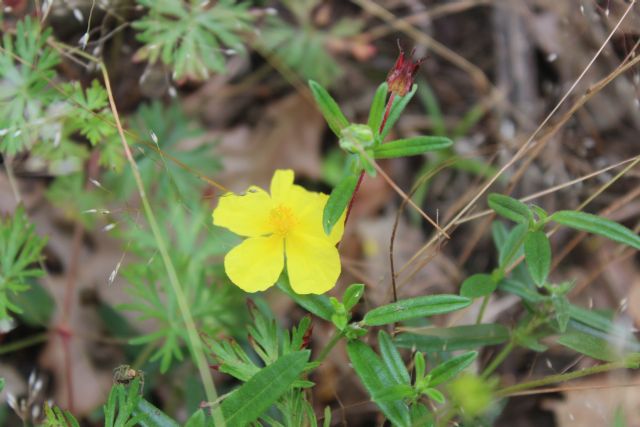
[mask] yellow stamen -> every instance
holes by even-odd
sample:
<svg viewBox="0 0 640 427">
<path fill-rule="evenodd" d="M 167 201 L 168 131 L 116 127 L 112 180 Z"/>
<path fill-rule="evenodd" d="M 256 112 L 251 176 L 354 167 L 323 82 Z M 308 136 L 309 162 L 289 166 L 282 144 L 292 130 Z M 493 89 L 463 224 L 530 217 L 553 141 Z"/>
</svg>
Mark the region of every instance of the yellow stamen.
<svg viewBox="0 0 640 427">
<path fill-rule="evenodd" d="M 295 224 L 297 222 L 295 217 L 291 209 L 287 206 L 281 204 L 276 207 L 272 209 L 269 215 L 269 221 L 273 229 L 274 233 L 280 236 L 284 237 Z"/>
</svg>

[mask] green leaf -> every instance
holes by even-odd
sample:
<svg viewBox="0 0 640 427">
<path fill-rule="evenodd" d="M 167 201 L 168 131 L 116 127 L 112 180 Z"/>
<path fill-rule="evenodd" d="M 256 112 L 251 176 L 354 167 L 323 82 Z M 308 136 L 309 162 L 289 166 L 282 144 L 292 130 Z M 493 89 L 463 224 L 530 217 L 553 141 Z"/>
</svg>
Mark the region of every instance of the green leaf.
<svg viewBox="0 0 640 427">
<path fill-rule="evenodd" d="M 435 425 L 432 412 L 423 404 L 419 402 L 415 402 L 411 407 L 411 421 L 413 426 L 430 427 L 434 427 Z"/>
<path fill-rule="evenodd" d="M 550 219 L 562 225 L 575 229 L 606 237 L 612 240 L 632 247 L 640 251 L 640 237 L 631 230 L 622 225 L 608 219 L 600 217 L 596 215 L 575 211 L 559 211 L 551 215 Z"/>
<path fill-rule="evenodd" d="M 310 79 L 309 85 L 317 105 L 329 126 L 336 136 L 339 138 L 341 137 L 341 130 L 349 125 L 349 123 L 336 102 L 326 90 L 321 85 Z"/>
<path fill-rule="evenodd" d="M 290 297 L 299 305 L 308 311 L 325 320 L 331 321 L 331 317 L 334 312 L 334 309 L 329 299 L 326 295 L 315 295 L 311 294 L 307 295 L 301 295 L 296 293 L 291 289 L 287 275 L 283 273 L 277 283 L 277 286 Z"/>
<path fill-rule="evenodd" d="M 530 274 L 536 284 L 539 286 L 545 285 L 550 269 L 551 261 L 551 248 L 549 240 L 543 231 L 535 231 L 527 233 L 524 243 L 524 251 L 526 263 Z"/>
<path fill-rule="evenodd" d="M 23 207 L 19 206 L 13 215 L 5 217 L 0 216 L 0 320 L 7 318 L 10 312 L 23 313 L 21 307 L 14 302 L 13 298 L 16 294 L 24 292 L 30 289 L 30 283 L 33 278 L 41 276 L 44 272 L 36 266 L 38 261 L 42 259 L 41 253 L 46 243 L 46 239 L 38 236 L 35 231 L 35 226 L 31 224 Z M 23 301 L 28 304 L 28 301 Z"/>
<path fill-rule="evenodd" d="M 410 92 L 403 96 L 396 96 L 388 116 L 385 126 L 380 135 L 380 139 L 383 141 L 389 133 L 412 98 L 416 92 L 417 88 L 417 84 L 414 84 Z M 377 128 L 372 130 L 377 131 Z"/>
<path fill-rule="evenodd" d="M 256 420 L 291 387 L 292 383 L 296 380 L 305 367 L 310 355 L 309 350 L 290 353 L 281 357 L 277 361 L 261 370 L 224 400 L 221 406 L 228 426 L 244 426 Z"/>
<path fill-rule="evenodd" d="M 346 310 L 349 311 L 359 302 L 364 293 L 365 288 L 365 284 L 353 284 L 348 287 L 344 293 L 343 298 L 343 304 Z"/>
<path fill-rule="evenodd" d="M 535 304 L 543 301 L 546 297 L 537 292 L 536 290 L 526 284 L 516 280 L 510 279 L 504 279 L 499 284 L 499 289 L 502 291 L 511 293 L 518 296 L 527 302 Z"/>
<path fill-rule="evenodd" d="M 133 412 L 133 416 L 141 416 L 142 418 L 139 423 L 142 427 L 179 427 L 178 423 L 155 406 L 146 400 L 141 398 Z"/>
<path fill-rule="evenodd" d="M 502 250 L 500 251 L 499 262 L 500 267 L 507 267 L 518 256 L 523 253 L 523 243 L 528 230 L 528 224 L 519 224 L 512 229 L 511 229 Z"/>
<path fill-rule="evenodd" d="M 397 335 L 394 340 L 399 347 L 406 348 L 416 348 L 420 351 L 427 352 L 453 351 L 458 350 L 471 349 L 504 343 L 509 339 L 510 335 L 509 330 L 504 326 L 500 324 L 480 324 L 478 325 L 468 325 L 445 328 L 416 328 L 408 329 L 409 332 L 402 333 Z"/>
<path fill-rule="evenodd" d="M 388 86 L 386 82 L 379 85 L 376 91 L 370 108 L 368 120 L 367 124 L 374 132 L 378 132 L 383 117 L 388 90 Z"/>
<path fill-rule="evenodd" d="M 488 203 L 490 208 L 500 215 L 515 222 L 522 224 L 528 224 L 532 219 L 532 215 L 530 209 L 523 203 L 511 197 L 501 194 L 493 193 L 488 196 Z"/>
<path fill-rule="evenodd" d="M 415 393 L 413 387 L 408 384 L 397 384 L 390 387 L 386 388 L 381 391 L 376 392 L 375 402 L 382 402 L 397 401 L 412 397 Z"/>
<path fill-rule="evenodd" d="M 335 224 L 340 220 L 352 197 L 359 179 L 359 174 L 350 173 L 341 180 L 333 189 L 325 206 L 323 213 L 323 225 L 325 233 L 329 235 Z"/>
<path fill-rule="evenodd" d="M 560 332 L 565 332 L 568 323 L 570 319 L 570 305 L 567 299 L 564 295 L 554 295 L 551 299 L 554 308 L 556 321 L 557 320 Z"/>
<path fill-rule="evenodd" d="M 203 410 L 201 409 L 197 411 L 187 420 L 187 421 L 184 426 L 185 427 L 205 427 L 206 425 L 206 416 Z"/>
<path fill-rule="evenodd" d="M 1 393 L 4 388 L 5 384 L 5 380 L 4 378 L 0 378 L 0 391 Z"/>
<path fill-rule="evenodd" d="M 556 341 L 559 344 L 595 359 L 609 362 L 621 360 L 621 355 L 616 353 L 615 349 L 611 347 L 610 343 L 603 339 L 583 332 L 573 330 L 566 333 L 559 337 Z"/>
<path fill-rule="evenodd" d="M 478 354 L 475 350 L 455 357 L 450 359 L 434 368 L 429 374 L 430 376 L 429 386 L 434 387 L 448 381 L 456 376 L 472 363 L 476 358 Z"/>
<path fill-rule="evenodd" d="M 494 292 L 497 286 L 497 284 L 491 275 L 487 274 L 474 274 L 466 279 L 461 286 L 460 295 L 469 298 L 477 298 L 487 296 Z"/>
<path fill-rule="evenodd" d="M 374 309 L 370 311 L 365 315 L 363 320 L 366 325 L 375 326 L 398 322 L 410 319 L 424 317 L 451 312 L 464 308 L 470 305 L 472 301 L 467 298 L 455 295 L 446 295 L 431 295 L 402 300 L 383 306 Z"/>
<path fill-rule="evenodd" d="M 347 352 L 352 365 L 363 384 L 371 396 L 383 413 L 394 425 L 403 427 L 411 425 L 410 418 L 409 409 L 405 403 L 401 400 L 389 401 L 377 401 L 377 394 L 383 394 L 385 390 L 400 385 L 393 377 L 388 368 L 371 348 L 365 344 L 359 341 L 352 341 L 347 344 Z"/>
<path fill-rule="evenodd" d="M 434 388 L 428 388 L 424 390 L 423 389 L 423 393 L 428 396 L 431 400 L 435 401 L 436 403 L 443 404 L 445 403 L 445 398 L 443 394 L 438 390 Z"/>
<path fill-rule="evenodd" d="M 380 330 L 378 334 L 378 342 L 383 362 L 385 363 L 394 379 L 399 383 L 410 384 L 410 376 L 404 363 L 389 334 L 382 330 Z"/>
<path fill-rule="evenodd" d="M 417 136 L 411 138 L 395 140 L 375 147 L 373 153 L 376 159 L 396 158 L 419 155 L 427 152 L 445 149 L 453 145 L 453 142 L 449 138 L 437 136 Z"/>
<path fill-rule="evenodd" d="M 219 1 L 212 5 L 201 2 L 185 2 L 173 0 L 136 0 L 139 4 L 148 8 L 148 14 L 133 21 L 132 26 L 140 32 L 135 37 L 146 44 L 136 53 L 137 59 L 146 59 L 153 64 L 159 60 L 173 69 L 173 80 L 189 78 L 202 80 L 207 78 L 210 72 L 224 72 L 226 68 L 225 52 L 229 49 L 238 52 L 245 51 L 241 35 L 250 29 L 254 18 L 249 10 L 249 2 L 238 2 L 227 0 Z"/>
</svg>

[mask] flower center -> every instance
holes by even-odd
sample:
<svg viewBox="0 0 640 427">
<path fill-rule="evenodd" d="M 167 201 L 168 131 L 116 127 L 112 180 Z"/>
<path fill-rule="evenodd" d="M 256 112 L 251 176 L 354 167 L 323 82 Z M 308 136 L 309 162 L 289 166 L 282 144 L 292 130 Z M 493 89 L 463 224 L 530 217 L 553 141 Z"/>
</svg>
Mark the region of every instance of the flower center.
<svg viewBox="0 0 640 427">
<path fill-rule="evenodd" d="M 272 209 L 269 215 L 269 221 L 273 229 L 275 234 L 284 237 L 295 224 L 296 220 L 292 210 L 288 207 L 281 204 L 276 207 Z"/>
</svg>

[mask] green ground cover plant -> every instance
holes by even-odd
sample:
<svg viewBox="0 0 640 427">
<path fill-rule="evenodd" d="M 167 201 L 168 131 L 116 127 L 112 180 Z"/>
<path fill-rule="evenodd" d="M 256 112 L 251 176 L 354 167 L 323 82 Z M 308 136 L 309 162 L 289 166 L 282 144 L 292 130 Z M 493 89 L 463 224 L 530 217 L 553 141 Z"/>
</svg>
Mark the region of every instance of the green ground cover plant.
<svg viewBox="0 0 640 427">
<path fill-rule="evenodd" d="M 34 13 L 11 17 L 4 11 L 0 57 L 0 149 L 4 174 L 15 208 L 0 218 L 0 337 L 19 327 L 23 337 L 0 344 L 0 356 L 7 357 L 52 339 L 59 340 L 65 358 L 66 401 L 46 402 L 48 390 L 34 373 L 21 396 L 7 395 L 0 419 L 45 426 L 330 426 L 346 421 L 351 406 L 322 405 L 316 398 L 330 359 L 342 352 L 340 374 L 356 381 L 377 425 L 407 426 L 495 425 L 512 396 L 604 372 L 640 369 L 640 341 L 612 310 L 595 310 L 573 297 L 577 281 L 556 272 L 563 248 L 555 236 L 582 233 L 591 242 L 638 255 L 640 238 L 631 221 L 587 212 L 586 206 L 558 208 L 516 197 L 501 175 L 525 153 L 519 150 L 503 168 L 459 154 L 455 147 L 488 112 L 479 105 L 464 110 L 454 127 L 447 125 L 434 89 L 416 75 L 426 60 L 402 49 L 385 76 L 377 76 L 366 97 L 368 112 L 343 107 L 338 81 L 345 70 L 327 45 L 365 32 L 365 19 L 352 13 L 330 25 L 319 24 L 320 2 L 270 2 L 138 0 L 129 7 L 90 7 L 91 14 L 105 14 L 131 31 L 136 48 L 132 56 L 142 68 L 163 70 L 186 99 L 191 86 L 228 71 L 235 57 L 262 56 L 267 66 L 273 59 L 293 74 L 284 77 L 307 81 L 302 90 L 325 121 L 327 144 L 323 166 L 333 177 L 318 185 L 301 178 L 291 168 L 271 167 L 270 186 L 217 182 L 226 159 L 210 149 L 223 144 L 171 94 L 121 109 L 117 98 L 114 60 L 94 51 L 108 40 L 88 29 L 81 43 L 71 44 L 46 19 L 55 2 L 25 2 Z M 403 289 L 395 271 L 393 243 L 403 209 L 411 209 L 411 220 L 431 236 L 427 244 L 443 248 L 467 236 L 456 229 L 473 205 L 483 205 L 493 247 L 481 269 L 470 267 L 451 292 Z M 374 305 L 375 284 L 367 280 L 339 281 L 353 264 L 344 254 L 360 218 L 356 214 L 364 180 L 385 182 L 399 197 L 396 222 L 391 228 L 391 276 L 384 283 L 390 298 Z M 93 412 L 80 414 L 74 406 L 72 355 L 80 339 L 73 321 L 82 299 L 90 301 L 107 337 L 118 344 L 120 364 L 112 362 L 113 384 Z M 46 282 L 56 275 L 49 234 L 20 182 L 29 159 L 46 178 L 41 201 L 60 210 L 72 226 L 68 279 L 57 297 Z M 123 303 L 110 305 L 77 291 L 80 247 L 96 233 L 115 242 L 123 253 L 101 287 L 122 279 Z M 485 182 L 452 218 L 437 218 L 424 206 L 434 188 L 431 178 L 445 168 Z M 504 363 L 520 351 L 546 357 L 555 347 L 592 364 L 533 378 L 503 373 Z M 421 99 L 433 132 L 405 134 L 398 126 Z M 405 193 L 390 177 L 387 165 L 394 161 L 420 162 L 411 178 L 412 190 Z M 509 320 L 487 314 L 498 295 L 516 301 Z M 279 317 L 276 301 L 286 301 L 299 316 Z M 603 83 L 614 80 L 639 61 L 619 66 Z M 62 70 L 70 62 L 83 69 L 76 80 Z M 0 391 L 12 385 L 9 377 L 0 379 Z M 625 426 L 623 411 L 610 422 Z M 636 154 L 622 174 L 640 162 Z M 520 150 L 533 145 L 534 135 Z"/>
</svg>

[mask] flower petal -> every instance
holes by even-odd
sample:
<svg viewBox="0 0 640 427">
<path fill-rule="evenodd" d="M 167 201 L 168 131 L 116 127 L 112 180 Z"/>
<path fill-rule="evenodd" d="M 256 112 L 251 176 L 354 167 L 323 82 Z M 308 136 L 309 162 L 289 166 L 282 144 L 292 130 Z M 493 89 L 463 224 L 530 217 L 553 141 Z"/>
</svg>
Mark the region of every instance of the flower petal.
<svg viewBox="0 0 640 427">
<path fill-rule="evenodd" d="M 299 294 L 322 294 L 334 287 L 341 271 L 340 257 L 337 249 L 329 240 L 299 233 L 292 233 L 286 237 L 285 248 L 287 263 L 287 271 L 292 289 Z"/>
<path fill-rule="evenodd" d="M 258 187 L 252 186 L 244 194 L 240 195 L 232 193 L 227 193 L 220 198 L 217 206 L 213 212 L 213 224 L 219 226 L 226 228 L 239 235 L 244 236 L 254 237 L 270 233 L 272 230 L 268 220 L 270 211 L 273 206 L 273 202 L 267 193 Z"/>
<path fill-rule="evenodd" d="M 328 200 L 329 196 L 322 193 L 307 192 L 307 196 L 301 201 L 301 204 L 293 207 L 297 215 L 298 221 L 295 232 L 313 236 L 328 238 L 332 245 L 336 244 L 341 240 L 344 230 L 344 224 L 346 213 L 346 209 L 338 221 L 334 226 L 329 236 L 326 236 L 322 223 L 324 209 Z"/>
<path fill-rule="evenodd" d="M 274 285 L 283 269 L 284 265 L 284 241 L 281 237 L 274 235 L 267 237 L 252 237 L 245 240 L 226 254 L 224 261 L 225 271 L 232 282 L 246 292 L 253 292 L 262 291 Z"/>
<path fill-rule="evenodd" d="M 270 190 L 272 198 L 275 204 L 279 204 L 286 200 L 288 195 L 290 191 L 293 186 L 294 176 L 293 170 L 287 169 L 285 170 L 276 170 L 272 178 Z"/>
</svg>

